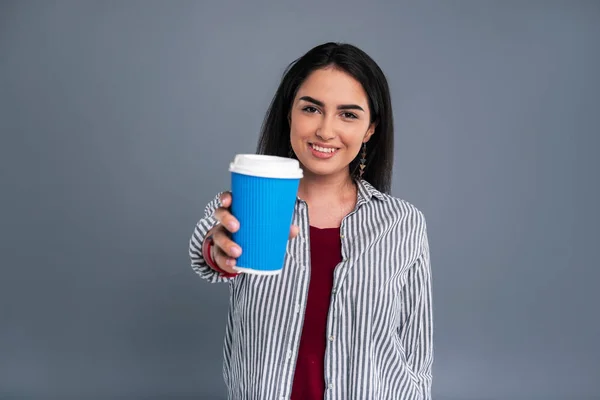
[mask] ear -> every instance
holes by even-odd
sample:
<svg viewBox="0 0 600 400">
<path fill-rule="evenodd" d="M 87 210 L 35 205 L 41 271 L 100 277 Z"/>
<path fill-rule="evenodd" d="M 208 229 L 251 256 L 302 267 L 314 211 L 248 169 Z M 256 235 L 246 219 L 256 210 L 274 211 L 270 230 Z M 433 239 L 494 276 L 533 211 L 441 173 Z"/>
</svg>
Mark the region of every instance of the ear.
<svg viewBox="0 0 600 400">
<path fill-rule="evenodd" d="M 369 127 L 364 137 L 363 142 L 363 143 L 367 143 L 375 132 L 377 126 L 377 122 L 373 122 Z"/>
</svg>

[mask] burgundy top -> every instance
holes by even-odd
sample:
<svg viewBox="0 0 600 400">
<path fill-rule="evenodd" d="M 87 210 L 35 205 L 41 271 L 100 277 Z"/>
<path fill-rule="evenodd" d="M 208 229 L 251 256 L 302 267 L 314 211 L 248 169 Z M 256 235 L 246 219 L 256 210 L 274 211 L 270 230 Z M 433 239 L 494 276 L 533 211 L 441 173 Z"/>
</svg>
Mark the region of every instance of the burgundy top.
<svg viewBox="0 0 600 400">
<path fill-rule="evenodd" d="M 327 339 L 326 327 L 333 281 L 334 268 L 342 261 L 340 232 L 339 228 L 331 228 L 321 229 L 310 226 L 310 241 L 311 263 L 309 290 L 304 320 L 292 390 L 291 400 L 302 400 L 323 399 L 325 392 L 324 361 Z"/>
</svg>

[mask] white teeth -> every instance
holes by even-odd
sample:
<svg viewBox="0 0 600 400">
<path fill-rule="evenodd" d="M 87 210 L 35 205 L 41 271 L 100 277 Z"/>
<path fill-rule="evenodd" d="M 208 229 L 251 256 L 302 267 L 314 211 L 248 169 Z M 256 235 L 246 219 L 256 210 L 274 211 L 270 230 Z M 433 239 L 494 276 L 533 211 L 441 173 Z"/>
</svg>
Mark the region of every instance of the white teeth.
<svg viewBox="0 0 600 400">
<path fill-rule="evenodd" d="M 316 150 L 320 152 L 327 153 L 332 153 L 337 149 L 333 148 L 326 148 L 322 147 L 312 144 L 311 146 Z"/>
</svg>

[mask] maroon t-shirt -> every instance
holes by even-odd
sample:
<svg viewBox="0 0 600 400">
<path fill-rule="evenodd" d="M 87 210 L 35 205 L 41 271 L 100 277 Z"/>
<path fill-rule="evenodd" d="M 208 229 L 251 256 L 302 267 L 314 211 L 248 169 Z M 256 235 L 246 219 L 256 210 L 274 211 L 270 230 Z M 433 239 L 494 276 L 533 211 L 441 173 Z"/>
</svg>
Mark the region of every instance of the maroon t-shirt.
<svg viewBox="0 0 600 400">
<path fill-rule="evenodd" d="M 323 399 L 325 391 L 324 362 L 327 335 L 326 328 L 333 282 L 333 275 L 336 265 L 341 262 L 341 241 L 339 228 L 331 228 L 321 229 L 310 226 L 310 233 L 311 269 L 308 296 L 304 320 L 292 390 L 291 400 L 302 400 Z"/>
</svg>

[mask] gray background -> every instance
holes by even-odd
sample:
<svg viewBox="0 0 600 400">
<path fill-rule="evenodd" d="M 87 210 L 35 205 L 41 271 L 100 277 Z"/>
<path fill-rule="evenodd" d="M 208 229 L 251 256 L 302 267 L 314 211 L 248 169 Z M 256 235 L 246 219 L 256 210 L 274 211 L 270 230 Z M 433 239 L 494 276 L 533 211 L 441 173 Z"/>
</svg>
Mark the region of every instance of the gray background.
<svg viewBox="0 0 600 400">
<path fill-rule="evenodd" d="M 286 64 L 315 45 L 330 40 L 353 42 L 372 55 L 388 75 L 393 96 L 397 133 L 393 194 L 416 204 L 428 218 L 434 274 L 435 328 L 434 400 L 558 399 L 600 399 L 599 243 L 600 49 L 600 1 L 492 1 L 386 2 L 346 1 L 336 3 L 259 1 L 1 1 L 0 6 L 0 255 L 0 399 L 177 398 L 224 399 L 221 350 L 228 297 L 227 287 L 202 282 L 189 267 L 187 241 L 204 207 L 217 191 L 228 188 L 227 165 L 235 153 L 254 151 L 260 123 Z"/>
</svg>

